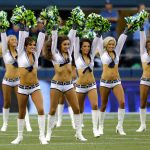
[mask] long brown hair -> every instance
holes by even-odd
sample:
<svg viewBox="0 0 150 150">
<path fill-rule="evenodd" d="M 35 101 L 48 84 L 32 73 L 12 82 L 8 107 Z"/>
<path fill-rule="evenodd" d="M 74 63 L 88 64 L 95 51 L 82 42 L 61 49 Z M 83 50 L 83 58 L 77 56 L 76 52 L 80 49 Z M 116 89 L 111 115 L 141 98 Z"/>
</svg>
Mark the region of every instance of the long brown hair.
<svg viewBox="0 0 150 150">
<path fill-rule="evenodd" d="M 52 41 L 50 37 L 49 40 L 48 38 L 46 42 L 45 40 L 44 47 L 44 58 L 50 61 L 51 61 L 52 57 L 51 48 Z"/>
<path fill-rule="evenodd" d="M 61 45 L 63 41 L 68 40 L 70 41 L 68 37 L 66 36 L 59 36 L 58 39 L 57 45 L 57 49 L 58 49 L 60 53 L 61 51 Z"/>
<path fill-rule="evenodd" d="M 32 37 L 28 36 L 30 37 L 26 37 L 25 40 L 25 44 L 24 45 L 25 47 L 33 42 L 35 42 L 35 41 Z"/>
<path fill-rule="evenodd" d="M 81 38 L 80 45 L 80 53 L 82 54 L 81 48 L 84 42 L 88 42 L 90 45 L 90 50 L 88 54 L 88 56 L 91 60 L 91 57 L 90 56 L 92 43 L 91 40 L 90 40 L 87 38 L 83 38 L 82 40 Z"/>
</svg>

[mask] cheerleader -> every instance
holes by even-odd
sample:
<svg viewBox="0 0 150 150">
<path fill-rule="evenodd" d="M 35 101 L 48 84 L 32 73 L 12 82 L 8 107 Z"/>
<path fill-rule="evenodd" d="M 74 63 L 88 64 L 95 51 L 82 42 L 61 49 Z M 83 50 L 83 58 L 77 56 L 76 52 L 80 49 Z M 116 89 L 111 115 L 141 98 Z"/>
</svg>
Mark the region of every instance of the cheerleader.
<svg viewBox="0 0 150 150">
<path fill-rule="evenodd" d="M 114 94 L 117 99 L 119 104 L 118 115 L 118 123 L 116 127 L 116 133 L 118 133 L 121 135 L 126 135 L 126 134 L 123 129 L 123 124 L 125 112 L 125 107 L 124 92 L 123 88 L 121 84 L 120 76 L 118 71 L 118 67 L 120 54 L 127 37 L 128 29 L 128 27 L 123 34 L 121 34 L 119 38 L 117 44 L 115 38 L 111 37 L 106 37 L 103 41 L 101 36 L 100 40 L 99 47 L 98 49 L 100 54 L 100 56 L 103 66 L 103 70 L 100 81 L 100 92 L 102 104 L 101 103 L 99 118 L 99 130 L 100 134 L 103 134 L 103 128 L 105 113 L 106 108 L 108 100 L 108 97 L 111 91 L 112 90 Z"/>
<path fill-rule="evenodd" d="M 60 96 L 59 103 L 57 109 L 57 122 L 56 127 L 60 127 L 62 123 L 62 116 L 64 108 L 65 99 L 64 94 L 61 98 Z M 77 75 L 76 68 L 74 60 L 74 56 L 72 54 L 72 81 L 75 87 L 75 84 L 77 80 Z M 70 115 L 72 126 L 74 130 L 75 128 L 74 118 L 73 115 L 73 111 L 71 107 L 68 102 L 67 100 L 67 102 L 69 115 Z"/>
<path fill-rule="evenodd" d="M 51 45 L 52 61 L 54 66 L 55 74 L 52 80 L 51 81 L 50 100 L 50 111 L 48 117 L 47 129 L 47 133 L 46 137 L 47 141 L 50 141 L 52 132 L 53 127 L 54 129 L 55 123 L 55 115 L 58 104 L 59 98 L 65 95 L 66 98 L 72 108 L 74 113 L 74 117 L 76 132 L 76 138 L 82 141 L 86 141 L 87 139 L 84 138 L 82 134 L 81 122 L 80 115 L 79 107 L 76 94 L 74 88 L 72 81 L 72 69 L 71 64 L 72 58 L 71 56 L 73 48 L 74 38 L 75 40 L 76 31 L 72 29 L 71 29 L 68 36 L 62 36 L 58 37 L 57 32 L 57 30 L 53 30 L 52 33 L 52 47 Z"/>
<path fill-rule="evenodd" d="M 92 42 L 88 39 L 83 39 L 80 41 L 79 42 L 79 37 L 76 37 L 76 40 L 74 44 L 74 53 L 75 61 L 78 73 L 78 78 L 76 84 L 76 91 L 80 109 L 81 118 L 83 123 L 83 121 L 84 103 L 86 95 L 88 95 L 92 108 L 92 115 L 93 131 L 94 137 L 99 137 L 100 135 L 98 131 L 98 100 L 97 89 L 95 80 L 93 72 L 94 60 L 96 49 L 98 45 L 99 38 L 97 37 L 94 38 L 93 42 Z"/>
<path fill-rule="evenodd" d="M 36 43 L 33 38 L 29 37 L 28 38 L 29 33 L 25 31 L 19 31 L 19 35 L 18 52 L 18 67 L 20 78 L 20 83 L 18 87 L 18 98 L 19 114 L 17 124 L 18 122 L 18 134 L 17 138 L 13 141 L 10 143 L 15 144 L 19 144 L 23 139 L 24 120 L 26 112 L 26 106 L 28 101 L 29 95 L 30 95 L 37 109 L 38 115 L 39 136 L 40 143 L 43 144 L 48 144 L 45 138 L 45 118 L 43 104 L 43 99 L 38 80 L 37 75 L 38 61 L 44 41 L 45 37 L 45 33 L 39 32 L 38 38 Z M 22 26 L 21 28 L 25 25 L 20 25 Z"/>
<path fill-rule="evenodd" d="M 140 50 L 141 60 L 142 64 L 143 72 L 141 79 L 140 86 L 140 120 L 141 124 L 139 128 L 139 129 L 136 130 L 136 132 L 142 132 L 146 130 L 146 108 L 148 96 L 150 85 L 150 39 L 146 39 L 146 35 L 143 27 L 141 27 L 140 34 Z"/>
<path fill-rule="evenodd" d="M 17 44 L 17 40 L 16 36 L 12 35 L 6 36 L 6 32 L 2 32 L 4 33 L 1 33 L 2 47 L 2 54 L 5 65 L 6 70 L 2 83 L 2 87 L 4 103 L 3 110 L 3 125 L 1 129 L 1 131 L 5 132 L 7 130 L 9 114 L 10 107 L 11 101 L 11 93 L 14 88 L 14 90 L 17 98 L 17 92 L 19 81 L 18 66 L 17 59 L 18 55 L 16 50 Z M 32 130 L 29 119 L 28 110 L 26 112 L 25 123 L 26 121 L 26 127 L 27 131 L 31 132 Z"/>
</svg>

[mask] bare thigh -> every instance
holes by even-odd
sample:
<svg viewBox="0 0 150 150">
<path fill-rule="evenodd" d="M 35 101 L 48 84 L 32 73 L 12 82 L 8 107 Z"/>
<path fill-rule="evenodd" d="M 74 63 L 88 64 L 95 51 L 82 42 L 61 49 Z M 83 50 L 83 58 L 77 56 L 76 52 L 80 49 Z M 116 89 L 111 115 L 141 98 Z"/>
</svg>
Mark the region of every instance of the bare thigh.
<svg viewBox="0 0 150 150">
<path fill-rule="evenodd" d="M 88 97 L 90 101 L 92 108 L 92 110 L 97 110 L 98 108 L 98 100 L 97 89 L 93 89 L 88 92 Z"/>
<path fill-rule="evenodd" d="M 59 104 L 64 104 L 65 102 L 65 96 L 63 94 L 59 99 Z"/>
<path fill-rule="evenodd" d="M 51 115 L 55 115 L 56 111 L 59 101 L 60 97 L 63 97 L 63 92 L 60 91 L 56 89 L 51 89 L 50 92 L 50 110 L 49 114 Z"/>
<path fill-rule="evenodd" d="M 66 95 L 67 100 L 72 108 L 74 113 L 75 114 L 79 114 L 80 113 L 79 106 L 76 93 L 74 88 L 70 89 L 69 91 L 65 92 L 65 97 Z"/>
<path fill-rule="evenodd" d="M 140 85 L 140 107 L 144 109 L 146 107 L 147 103 L 148 96 L 149 90 L 149 86 L 141 84 Z"/>
<path fill-rule="evenodd" d="M 31 96 L 32 100 L 33 101 L 35 105 L 39 115 L 44 115 L 43 101 L 43 97 L 41 91 L 42 90 L 37 90 L 33 92 Z"/>
<path fill-rule="evenodd" d="M 100 109 L 103 113 L 106 109 L 106 108 L 108 101 L 108 97 L 110 93 L 111 89 L 106 87 L 100 87 L 100 91 L 101 101 L 101 107 Z"/>
<path fill-rule="evenodd" d="M 26 112 L 26 108 L 28 100 L 28 97 L 30 96 L 18 93 L 18 101 L 19 115 L 19 119 L 24 119 L 25 117 Z"/>
<path fill-rule="evenodd" d="M 78 103 L 79 103 L 80 113 L 83 113 L 84 111 L 84 105 L 86 94 L 87 93 L 82 93 L 76 92 Z"/>
<path fill-rule="evenodd" d="M 11 95 L 13 87 L 3 84 L 2 85 L 2 89 L 4 102 L 4 106 L 3 107 L 7 109 L 8 108 L 10 108 L 11 100 Z"/>
<path fill-rule="evenodd" d="M 113 88 L 113 92 L 118 101 L 119 105 L 120 108 L 124 109 L 125 105 L 124 95 L 124 91 L 122 85 L 120 84 L 118 85 Z"/>
</svg>

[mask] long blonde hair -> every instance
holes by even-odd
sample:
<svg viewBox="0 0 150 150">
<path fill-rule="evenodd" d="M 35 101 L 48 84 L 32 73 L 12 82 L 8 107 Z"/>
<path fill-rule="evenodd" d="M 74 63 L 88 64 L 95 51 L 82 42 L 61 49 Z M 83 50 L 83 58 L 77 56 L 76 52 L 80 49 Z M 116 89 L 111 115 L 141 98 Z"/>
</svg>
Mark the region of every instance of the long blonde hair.
<svg viewBox="0 0 150 150">
<path fill-rule="evenodd" d="M 14 35 L 11 35 L 7 36 L 7 41 L 8 49 L 10 49 L 9 44 L 9 40 L 13 37 L 17 38 L 16 39 L 18 38 Z"/>
<path fill-rule="evenodd" d="M 106 48 L 109 42 L 110 41 L 114 41 L 116 46 L 116 42 L 115 38 L 114 38 L 110 36 L 109 36 L 107 37 L 103 40 L 103 44 L 104 50 L 108 50 Z"/>
</svg>

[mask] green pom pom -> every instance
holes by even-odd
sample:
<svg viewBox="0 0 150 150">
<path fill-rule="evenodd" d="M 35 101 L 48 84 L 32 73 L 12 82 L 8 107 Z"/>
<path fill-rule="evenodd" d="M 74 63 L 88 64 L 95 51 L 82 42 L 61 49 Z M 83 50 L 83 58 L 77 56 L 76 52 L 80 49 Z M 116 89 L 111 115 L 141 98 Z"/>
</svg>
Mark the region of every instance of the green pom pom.
<svg viewBox="0 0 150 150">
<path fill-rule="evenodd" d="M 34 12 L 30 10 L 26 10 L 24 13 L 26 26 L 29 28 L 34 27 L 37 25 L 36 16 L 35 18 Z"/>
<path fill-rule="evenodd" d="M 7 12 L 3 11 L 0 11 L 0 32 L 2 32 L 8 28 L 9 26 L 10 25 L 8 20 L 7 19 Z"/>
<path fill-rule="evenodd" d="M 134 32 L 143 25 L 146 19 L 148 18 L 149 14 L 144 10 L 143 10 L 139 13 L 138 13 L 134 16 L 125 17 L 125 20 L 127 24 L 131 26 L 128 30 L 128 32 Z"/>
<path fill-rule="evenodd" d="M 69 26 L 67 27 L 71 29 L 73 25 L 74 24 L 75 24 L 77 28 L 77 32 L 79 35 L 81 33 L 78 33 L 79 32 L 83 30 L 85 26 L 85 15 L 81 9 L 79 8 L 81 7 L 77 7 L 75 8 L 71 11 L 71 15 L 66 22 L 66 26 Z"/>
<path fill-rule="evenodd" d="M 63 27 L 58 29 L 58 34 L 61 35 L 68 35 L 70 28 L 67 26 L 63 26 Z"/>
<path fill-rule="evenodd" d="M 21 7 L 15 6 L 17 7 L 13 9 L 13 14 L 10 21 L 14 24 L 18 24 L 23 21 L 25 20 L 25 14 L 26 8 L 23 6 L 19 6 Z"/>
<path fill-rule="evenodd" d="M 83 28 L 85 29 L 81 32 L 80 33 L 79 37 L 82 38 L 87 38 L 91 40 L 93 40 L 96 35 L 96 33 L 92 30 L 90 30 L 86 28 Z"/>
<path fill-rule="evenodd" d="M 111 24 L 109 23 L 108 19 L 103 18 L 102 16 L 94 13 L 91 13 L 87 18 L 86 24 L 86 28 L 89 29 L 94 30 L 96 32 L 106 32 L 110 30 L 110 28 Z"/>
<path fill-rule="evenodd" d="M 56 6 L 52 6 L 48 7 L 42 10 L 41 14 L 40 12 L 40 17 L 42 20 L 46 20 L 47 21 L 46 30 L 49 35 L 51 35 L 51 32 L 54 25 L 59 24 L 59 14 L 58 10 Z"/>
</svg>

